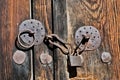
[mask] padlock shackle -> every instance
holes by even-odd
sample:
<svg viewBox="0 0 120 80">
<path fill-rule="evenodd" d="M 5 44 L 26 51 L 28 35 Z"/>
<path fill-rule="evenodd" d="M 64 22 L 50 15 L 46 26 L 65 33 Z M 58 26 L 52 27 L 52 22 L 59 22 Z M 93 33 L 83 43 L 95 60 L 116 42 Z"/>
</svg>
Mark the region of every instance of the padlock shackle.
<svg viewBox="0 0 120 80">
<path fill-rule="evenodd" d="M 80 45 L 83 44 L 85 44 L 84 49 L 79 52 L 79 54 L 79 55 L 85 50 L 87 43 L 85 42 L 88 42 L 89 38 L 90 37 L 85 37 L 87 36 L 83 35 L 83 39 L 81 41 L 78 45 L 77 47 L 76 45 L 76 49 L 75 47 L 74 51 L 72 55 L 76 55 L 74 54 L 78 53 L 77 50 L 78 50 Z M 77 55 L 78 55 L 78 54 L 77 54 Z"/>
</svg>

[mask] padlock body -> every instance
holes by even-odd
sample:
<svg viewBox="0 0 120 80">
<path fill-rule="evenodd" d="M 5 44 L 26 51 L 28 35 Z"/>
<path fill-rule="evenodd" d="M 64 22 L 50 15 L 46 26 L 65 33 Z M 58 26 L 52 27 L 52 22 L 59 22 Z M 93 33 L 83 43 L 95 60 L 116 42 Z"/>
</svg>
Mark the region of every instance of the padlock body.
<svg viewBox="0 0 120 80">
<path fill-rule="evenodd" d="M 79 66 L 77 67 L 82 66 L 83 60 L 82 56 L 78 55 L 80 56 L 74 56 L 70 55 L 69 58 L 69 65 L 72 66 L 77 66 L 75 67 Z"/>
</svg>

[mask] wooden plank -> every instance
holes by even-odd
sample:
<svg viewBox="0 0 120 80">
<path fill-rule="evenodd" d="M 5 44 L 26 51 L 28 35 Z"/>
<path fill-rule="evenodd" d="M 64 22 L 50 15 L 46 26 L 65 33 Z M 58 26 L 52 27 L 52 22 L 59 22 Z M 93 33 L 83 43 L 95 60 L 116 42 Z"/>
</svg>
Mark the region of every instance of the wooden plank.
<svg viewBox="0 0 120 80">
<path fill-rule="evenodd" d="M 66 0 L 53 0 L 53 19 L 54 33 L 58 35 L 59 37 L 65 40 L 67 40 L 67 22 L 66 7 Z M 58 49 L 54 51 L 54 68 L 55 72 L 54 75 L 54 80 L 68 80 L 67 71 L 67 59 L 65 55 Z"/>
<path fill-rule="evenodd" d="M 118 0 L 80 0 L 67 0 L 67 23 L 68 29 L 67 27 L 68 35 L 67 33 L 68 42 L 73 43 L 74 46 L 74 34 L 77 29 L 82 26 L 87 25 L 91 25 L 96 27 L 100 32 L 102 38 L 102 42 L 100 47 L 96 50 L 87 52 L 85 52 L 82 54 L 84 58 L 84 64 L 83 66 L 78 68 L 77 71 L 77 76 L 73 78 L 70 79 L 73 80 L 119 80 L 120 78 L 120 71 L 119 66 L 120 66 L 119 62 L 120 56 L 119 57 L 120 49 L 120 22 L 119 24 L 120 18 L 120 1 Z M 107 64 L 103 63 L 102 62 L 100 57 L 102 52 L 104 52 L 105 51 L 110 52 L 112 56 L 112 60 L 111 64 Z"/>
<path fill-rule="evenodd" d="M 29 0 L 1 0 L 0 3 L 1 7 L 0 8 L 0 33 L 1 31 L 0 36 L 0 80 L 28 80 L 30 77 L 30 73 L 29 75 L 30 71 L 29 58 L 28 54 L 27 56 L 24 64 L 20 65 L 18 65 L 14 62 L 12 58 L 15 51 L 17 50 L 15 46 L 15 40 L 18 33 L 18 27 L 19 23 L 20 23 L 24 20 L 29 18 Z"/>
<path fill-rule="evenodd" d="M 53 53 L 53 52 L 47 48 L 47 46 L 43 43 L 39 45 L 34 47 L 34 60 L 35 58 L 34 62 L 35 74 L 35 80 L 53 80 L 53 62 L 47 66 L 42 64 L 40 61 L 39 56 L 40 58 L 41 53 L 47 53 L 51 55 L 52 57 Z M 42 22 L 45 27 L 46 30 L 46 34 L 51 34 L 52 32 L 52 20 L 51 5 L 51 0 L 34 0 L 33 3 L 33 18 L 38 20 Z"/>
</svg>

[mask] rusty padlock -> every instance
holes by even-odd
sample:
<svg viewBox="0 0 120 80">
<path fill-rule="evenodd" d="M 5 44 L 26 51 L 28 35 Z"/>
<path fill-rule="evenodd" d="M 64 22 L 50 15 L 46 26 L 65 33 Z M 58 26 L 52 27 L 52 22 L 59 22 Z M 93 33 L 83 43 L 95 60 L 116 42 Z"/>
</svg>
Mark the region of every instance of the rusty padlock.
<svg viewBox="0 0 120 80">
<path fill-rule="evenodd" d="M 83 59 L 82 55 L 69 55 L 69 65 L 72 66 L 77 66 L 75 67 L 79 66 L 82 66 L 84 60 Z"/>
<path fill-rule="evenodd" d="M 78 44 L 74 50 L 75 51 L 71 54 L 69 54 L 68 58 L 69 56 L 69 62 L 70 66 L 77 66 L 75 67 L 79 66 L 83 66 L 82 65 L 84 61 L 83 58 L 81 54 L 86 48 L 86 47 L 88 44 L 88 42 L 89 38 L 83 37 L 83 38 L 79 44 Z M 84 41 L 86 40 L 86 43 L 84 43 L 84 46 L 82 50 L 81 50 L 80 46 L 83 42 Z"/>
</svg>

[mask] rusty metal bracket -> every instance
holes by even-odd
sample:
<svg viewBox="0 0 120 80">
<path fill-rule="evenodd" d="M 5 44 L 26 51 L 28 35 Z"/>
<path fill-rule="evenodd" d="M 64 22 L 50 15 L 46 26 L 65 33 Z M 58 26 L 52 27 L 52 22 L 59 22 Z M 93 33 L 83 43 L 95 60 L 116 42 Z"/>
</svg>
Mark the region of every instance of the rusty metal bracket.
<svg viewBox="0 0 120 80">
<path fill-rule="evenodd" d="M 46 43 L 48 43 L 58 48 L 66 55 L 69 53 L 69 50 L 67 45 L 69 44 L 67 43 L 62 39 L 60 38 L 55 34 L 50 34 L 52 35 L 46 35 L 46 37 L 44 41 Z"/>
</svg>

